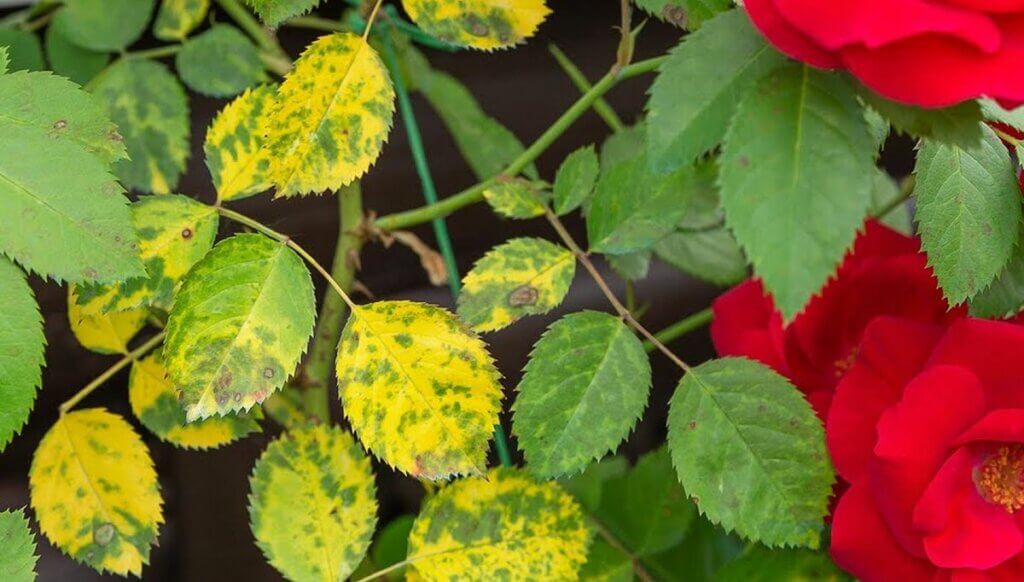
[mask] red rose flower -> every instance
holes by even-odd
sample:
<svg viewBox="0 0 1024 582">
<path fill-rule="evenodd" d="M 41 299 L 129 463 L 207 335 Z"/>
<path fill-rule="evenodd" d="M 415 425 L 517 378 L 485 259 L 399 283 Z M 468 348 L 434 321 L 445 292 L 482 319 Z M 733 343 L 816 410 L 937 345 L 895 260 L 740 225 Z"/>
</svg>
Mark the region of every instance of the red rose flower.
<svg viewBox="0 0 1024 582">
<path fill-rule="evenodd" d="M 839 565 L 864 581 L 1007 581 L 1024 579 L 1024 418 L 1023 326 L 1004 322 L 964 319 L 946 327 L 894 318 L 878 318 L 866 328 L 857 360 L 837 388 L 827 423 L 827 441 L 837 472 L 851 486 L 841 497 L 833 517 L 830 554 Z"/>
<path fill-rule="evenodd" d="M 806 395 L 820 416 L 824 419 L 836 384 L 853 362 L 864 329 L 875 318 L 888 314 L 923 322 L 945 323 L 964 315 L 964 308 L 950 311 L 916 239 L 902 235 L 875 221 L 869 221 L 835 276 L 795 320 L 786 326 L 758 280 L 748 280 L 719 297 L 713 304 L 714 317 L 711 327 L 711 335 L 717 351 L 721 356 L 743 356 L 758 360 L 791 379 Z"/>
<path fill-rule="evenodd" d="M 927 107 L 940 107 L 983 96 L 1014 102 L 1024 101 L 1024 76 L 1018 74 L 1024 65 L 1024 0 L 746 0 L 745 6 L 753 22 L 778 49 L 792 57 L 818 67 L 848 69 L 866 85 L 890 99 Z"/>
</svg>

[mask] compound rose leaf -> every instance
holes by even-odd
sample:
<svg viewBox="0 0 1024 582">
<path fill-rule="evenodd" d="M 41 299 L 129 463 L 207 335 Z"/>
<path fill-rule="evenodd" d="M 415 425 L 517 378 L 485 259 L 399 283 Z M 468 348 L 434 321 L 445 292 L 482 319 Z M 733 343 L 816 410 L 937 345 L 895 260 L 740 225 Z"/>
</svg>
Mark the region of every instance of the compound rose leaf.
<svg viewBox="0 0 1024 582">
<path fill-rule="evenodd" d="M 825 446 L 822 424 L 802 394 L 786 379 L 762 364 L 741 358 L 725 358 L 711 361 L 689 370 L 680 382 L 670 404 L 668 444 L 681 484 L 705 516 L 725 529 L 768 546 L 818 546 L 835 476 Z"/>
<path fill-rule="evenodd" d="M 524 316 L 548 313 L 564 300 L 575 273 L 576 262 L 572 252 L 557 244 L 538 238 L 516 238 L 508 241 L 494 248 L 481 258 L 463 280 L 463 289 L 458 298 L 458 315 L 477 332 L 494 331 L 508 326 Z"/>
<path fill-rule="evenodd" d="M 374 49 L 361 37 L 350 33 L 336 33 L 321 37 L 306 49 L 280 87 L 274 108 L 266 122 L 266 145 L 270 162 L 266 178 L 277 187 L 277 197 L 335 190 L 362 176 L 377 159 L 390 131 L 394 109 L 395 95 L 387 70 Z"/>
<path fill-rule="evenodd" d="M 450 312 L 436 306 L 406 301 L 382 301 L 359 307 L 354 311 L 343 332 L 337 355 L 337 374 L 340 398 L 346 415 L 362 443 L 375 455 L 394 468 L 422 479 L 439 480 L 462 474 L 481 474 L 485 469 L 488 444 L 501 407 L 502 392 L 497 371 L 484 343 Z"/>
<path fill-rule="evenodd" d="M 179 398 L 180 392 L 169 379 L 158 351 L 133 363 L 129 379 L 129 400 L 133 413 L 148 430 L 162 440 L 186 449 L 212 449 L 231 443 L 261 429 L 252 414 L 240 413 L 208 418 L 190 423 L 186 422 L 186 415 Z"/>
<path fill-rule="evenodd" d="M 314 290 L 308 270 L 300 258 L 284 244 L 259 234 L 240 234 L 220 242 L 189 273 L 182 282 L 169 317 L 163 358 L 170 378 L 181 389 L 188 422 L 249 409 L 283 386 L 296 367 L 312 334 L 315 316 Z"/>
<path fill-rule="evenodd" d="M 370 460 L 350 434 L 338 427 L 321 424 L 288 431 L 269 445 L 254 467 L 250 482 L 249 508 L 252 532 L 268 561 L 289 580 L 333 582 L 347 579 L 366 555 L 377 520 L 376 490 Z"/>
<path fill-rule="evenodd" d="M 498 468 L 489 471 L 485 477 L 471 477 L 454 482 L 427 500 L 409 535 L 408 563 L 426 580 L 491 579 L 496 571 L 504 573 L 510 580 L 575 580 L 585 560 L 591 535 L 580 505 L 555 482 L 537 483 L 519 469 Z"/>
<path fill-rule="evenodd" d="M 61 416 L 40 442 L 33 459 L 29 475 L 31 502 L 42 533 L 67 555 L 102 572 L 139 576 L 150 555 L 150 549 L 156 540 L 158 527 L 163 521 L 162 504 L 157 477 L 148 451 L 140 438 L 121 417 L 99 408 L 69 412 Z"/>
<path fill-rule="evenodd" d="M 534 347 L 517 390 L 518 395 L 513 407 L 513 428 L 531 471 L 540 477 L 551 478 L 583 470 L 589 462 L 605 455 L 627 437 L 645 409 L 651 385 L 651 368 L 642 343 L 620 319 L 601 312 L 585 311 L 565 316 L 550 326 Z"/>
<path fill-rule="evenodd" d="M 451 44 L 490 51 L 511 47 L 534 35 L 537 29 L 551 12 L 544 0 L 403 0 L 402 4 L 414 22 L 427 33 Z"/>
</svg>

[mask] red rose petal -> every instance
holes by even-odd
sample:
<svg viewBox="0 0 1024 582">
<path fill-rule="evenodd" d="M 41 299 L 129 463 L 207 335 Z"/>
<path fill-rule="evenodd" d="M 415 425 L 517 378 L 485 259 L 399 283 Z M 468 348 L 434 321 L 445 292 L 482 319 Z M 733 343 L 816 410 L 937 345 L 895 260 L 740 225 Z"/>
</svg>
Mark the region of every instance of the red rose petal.
<svg viewBox="0 0 1024 582">
<path fill-rule="evenodd" d="M 781 332 L 781 318 L 774 310 L 770 298 L 766 295 L 760 282 L 750 279 L 736 286 L 716 299 L 712 306 L 714 316 L 710 328 L 712 340 L 718 354 L 722 356 L 741 356 L 755 359 L 771 367 L 783 375 L 788 375 L 788 368 L 783 359 L 780 349 L 776 347 L 774 336 Z M 778 332 L 773 333 L 772 328 L 778 328 Z"/>
<path fill-rule="evenodd" d="M 1024 443 L 1024 409 L 999 409 L 991 412 L 969 428 L 956 439 L 955 444 L 960 445 L 978 442 L 1001 442 Z"/>
<path fill-rule="evenodd" d="M 930 581 L 936 569 L 924 560 L 918 559 L 903 551 L 893 537 L 874 504 L 869 486 L 854 483 L 841 497 L 833 515 L 830 556 L 843 569 L 865 582 L 886 582 L 897 580 L 904 582 Z"/>
<path fill-rule="evenodd" d="M 842 62 L 838 56 L 824 49 L 817 45 L 801 31 L 786 22 L 778 12 L 772 0 L 746 0 L 745 7 L 753 23 L 773 45 L 788 56 L 816 67 L 825 68 L 837 68 L 841 66 Z"/>
<path fill-rule="evenodd" d="M 984 392 L 980 380 L 970 370 L 960 367 L 943 365 L 929 368 L 918 375 L 906 385 L 901 400 L 882 414 L 877 425 L 878 436 L 874 449 L 875 455 L 886 462 L 922 464 L 934 471 L 938 469 L 952 443 L 961 433 L 980 419 L 986 412 Z"/>
<path fill-rule="evenodd" d="M 1006 408 L 1024 408 L 1024 372 L 1022 366 L 1024 355 L 1024 326 L 1005 322 L 974 319 L 964 319 L 953 324 L 936 347 L 929 365 L 949 364 L 970 369 L 981 381 L 986 393 L 986 401 L 990 410 Z"/>
<path fill-rule="evenodd" d="M 986 569 L 996 566 L 1016 555 L 1024 548 L 1024 539 L 1013 517 L 1002 507 L 986 501 L 978 492 L 972 477 L 972 472 L 979 459 L 966 447 L 957 450 L 942 467 L 922 496 L 914 511 L 914 525 L 923 531 L 925 550 L 931 562 L 943 568 L 963 568 Z"/>
<path fill-rule="evenodd" d="M 888 257 L 904 254 L 914 254 L 920 252 L 920 244 L 916 238 L 907 236 L 886 226 L 882 223 L 874 219 L 866 221 L 863 233 L 857 237 L 854 244 L 853 251 L 849 257 L 851 264 L 856 264 L 869 258 Z"/>
<path fill-rule="evenodd" d="M 924 371 L 907 384 L 900 401 L 883 413 L 877 424 L 878 437 L 874 450 L 875 456 L 869 464 L 868 477 L 875 495 L 876 504 L 896 538 L 908 552 L 923 556 L 925 550 L 912 518 L 915 505 L 945 460 L 951 443 L 962 431 L 985 414 L 984 395 L 979 381 L 969 370 L 945 365 Z"/>
<path fill-rule="evenodd" d="M 882 413 L 899 399 L 904 385 L 920 371 L 942 333 L 942 327 L 902 319 L 883 317 L 873 321 L 865 330 L 856 362 L 837 387 L 828 416 L 826 437 L 831 456 L 838 473 L 849 482 L 858 481 L 865 469 L 875 444 L 877 422 Z"/>
<path fill-rule="evenodd" d="M 1000 31 L 990 18 L 976 12 L 922 0 L 774 0 L 775 8 L 788 23 L 808 36 L 820 46 L 833 51 L 854 44 L 873 48 L 925 34 L 938 33 L 976 49 L 990 53 L 998 49 L 1001 42 Z"/>
<path fill-rule="evenodd" d="M 1024 11 L 1024 0 L 943 0 L 943 3 L 983 12 L 994 13 L 1008 13 Z"/>
<path fill-rule="evenodd" d="M 967 44 L 947 36 L 931 34 L 919 36 L 873 49 L 860 45 L 852 45 L 841 50 L 843 62 L 856 77 L 873 90 L 890 99 L 924 107 L 944 107 L 984 95 L 995 98 L 1016 101 L 1024 100 L 1024 75 L 1015 74 L 1024 67 L 1024 50 L 1018 46 L 1010 46 L 993 54 L 982 53 Z M 1017 29 L 1014 38 L 1024 38 Z"/>
</svg>

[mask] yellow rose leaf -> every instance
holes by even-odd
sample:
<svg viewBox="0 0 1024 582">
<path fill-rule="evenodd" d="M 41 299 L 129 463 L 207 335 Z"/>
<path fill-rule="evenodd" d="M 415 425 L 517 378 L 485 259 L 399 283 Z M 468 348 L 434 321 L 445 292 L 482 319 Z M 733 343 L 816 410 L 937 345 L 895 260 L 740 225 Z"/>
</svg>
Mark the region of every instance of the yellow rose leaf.
<svg viewBox="0 0 1024 582">
<path fill-rule="evenodd" d="M 152 460 L 142 440 L 122 418 L 101 408 L 94 408 L 71 412 L 59 418 L 40 443 L 35 453 L 29 475 L 32 505 L 42 532 L 54 544 L 71 557 L 101 572 L 109 571 L 121 575 L 133 574 L 139 576 L 157 536 L 158 527 L 163 522 L 161 498 Z"/>
</svg>

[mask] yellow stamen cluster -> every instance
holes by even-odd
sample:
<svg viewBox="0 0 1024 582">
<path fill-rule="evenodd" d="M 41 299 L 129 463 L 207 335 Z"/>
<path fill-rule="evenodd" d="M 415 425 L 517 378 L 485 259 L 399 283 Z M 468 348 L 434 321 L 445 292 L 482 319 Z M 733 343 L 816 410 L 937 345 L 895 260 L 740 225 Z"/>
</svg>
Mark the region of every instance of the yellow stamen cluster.
<svg viewBox="0 0 1024 582">
<path fill-rule="evenodd" d="M 1003 446 L 986 458 L 976 473 L 975 482 L 980 493 L 990 502 L 1003 506 L 1010 514 L 1024 507 L 1024 446 L 1018 445 L 1011 446 Z"/>
</svg>

